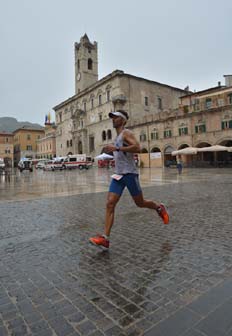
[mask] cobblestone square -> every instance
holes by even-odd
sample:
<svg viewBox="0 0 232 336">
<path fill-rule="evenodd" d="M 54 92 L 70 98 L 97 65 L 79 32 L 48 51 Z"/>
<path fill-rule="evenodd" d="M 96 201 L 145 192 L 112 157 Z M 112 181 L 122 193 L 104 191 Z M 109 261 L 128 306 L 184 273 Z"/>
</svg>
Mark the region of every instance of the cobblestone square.
<svg viewBox="0 0 232 336">
<path fill-rule="evenodd" d="M 135 206 L 126 191 L 122 197 L 116 211 L 116 218 L 112 233 L 110 250 L 106 252 L 88 244 L 88 238 L 103 229 L 106 192 L 111 172 L 103 172 L 93 181 L 94 169 L 83 175 L 85 182 L 73 179 L 79 172 L 74 171 L 65 177 L 63 172 L 47 173 L 37 172 L 32 176 L 16 177 L 20 180 L 12 186 L 10 181 L 0 180 L 0 335 L 70 336 L 79 335 L 101 336 L 122 335 L 201 336 L 232 335 L 232 251 L 231 242 L 232 238 L 231 199 L 232 173 L 230 169 L 194 170 L 185 170 L 180 177 L 172 168 L 157 175 L 149 171 L 141 174 L 141 182 L 145 197 L 164 202 L 168 206 L 171 220 L 168 226 L 163 225 L 157 214 L 150 210 L 140 209 Z M 41 185 L 46 185 L 46 177 L 54 184 L 53 189 L 42 189 Z M 37 186 L 35 194 L 32 186 L 39 180 Z M 59 180 L 63 188 L 54 187 Z"/>
</svg>

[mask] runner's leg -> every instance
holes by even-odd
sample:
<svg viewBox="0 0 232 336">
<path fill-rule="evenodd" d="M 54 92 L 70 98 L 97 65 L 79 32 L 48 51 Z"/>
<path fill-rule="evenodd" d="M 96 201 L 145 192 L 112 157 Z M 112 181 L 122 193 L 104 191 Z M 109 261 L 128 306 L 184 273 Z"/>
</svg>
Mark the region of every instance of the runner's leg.
<svg viewBox="0 0 232 336">
<path fill-rule="evenodd" d="M 111 229 L 114 222 L 114 219 L 115 207 L 119 200 L 121 196 L 121 195 L 116 194 L 111 192 L 109 192 L 107 198 L 106 208 L 105 219 L 105 226 L 104 233 L 108 238 L 110 235 Z"/>
</svg>

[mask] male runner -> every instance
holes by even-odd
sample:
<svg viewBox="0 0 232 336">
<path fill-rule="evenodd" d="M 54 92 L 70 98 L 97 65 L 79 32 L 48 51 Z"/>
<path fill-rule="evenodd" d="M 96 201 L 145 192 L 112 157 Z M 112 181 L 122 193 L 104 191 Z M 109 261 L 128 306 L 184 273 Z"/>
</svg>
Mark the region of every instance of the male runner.
<svg viewBox="0 0 232 336">
<path fill-rule="evenodd" d="M 105 146 L 104 150 L 106 153 L 113 152 L 115 161 L 115 173 L 112 177 L 112 180 L 109 189 L 106 206 L 105 223 L 104 235 L 98 235 L 89 239 L 92 244 L 109 249 L 109 239 L 111 230 L 114 220 L 115 207 L 119 200 L 125 187 L 127 187 L 137 207 L 154 209 L 162 219 L 164 224 L 169 224 L 169 215 L 163 204 L 158 204 L 153 201 L 144 199 L 141 187 L 139 181 L 138 173 L 134 159 L 134 153 L 140 153 L 140 146 L 133 133 L 124 127 L 129 118 L 127 112 L 120 110 L 113 112 L 109 113 L 109 117 L 112 118 L 113 124 L 117 134 L 114 144 L 110 144 Z"/>
</svg>

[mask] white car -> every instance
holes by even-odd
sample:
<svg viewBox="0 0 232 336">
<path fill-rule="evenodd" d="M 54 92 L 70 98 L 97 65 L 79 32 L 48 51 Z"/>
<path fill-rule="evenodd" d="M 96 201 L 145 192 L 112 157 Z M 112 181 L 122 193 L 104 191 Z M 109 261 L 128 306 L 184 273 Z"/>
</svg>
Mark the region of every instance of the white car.
<svg viewBox="0 0 232 336">
<path fill-rule="evenodd" d="M 45 162 L 43 169 L 45 171 L 54 171 L 53 162 L 54 164 L 53 160 L 48 160 L 50 161 Z"/>
<path fill-rule="evenodd" d="M 42 160 L 42 159 L 38 161 L 35 167 L 37 169 L 43 169 L 46 163 L 50 161 L 51 160 L 46 159 Z"/>
</svg>

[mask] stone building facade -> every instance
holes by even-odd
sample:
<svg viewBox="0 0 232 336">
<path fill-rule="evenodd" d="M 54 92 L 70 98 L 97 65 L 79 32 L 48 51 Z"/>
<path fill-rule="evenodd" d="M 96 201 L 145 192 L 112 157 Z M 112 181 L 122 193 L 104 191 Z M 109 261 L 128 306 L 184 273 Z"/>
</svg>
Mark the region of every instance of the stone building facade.
<svg viewBox="0 0 232 336">
<path fill-rule="evenodd" d="M 216 87 L 194 93 L 190 93 L 180 98 L 179 108 L 169 111 L 164 111 L 150 121 L 143 124 L 131 125 L 135 133 L 140 140 L 143 154 L 141 156 L 145 166 L 158 166 L 165 165 L 165 163 L 174 159 L 171 155 L 171 151 L 188 147 L 205 147 L 215 145 L 232 146 L 232 88 L 230 81 L 226 81 L 226 85 L 222 86 L 220 85 Z M 218 153 L 199 153 L 196 155 L 183 156 L 182 159 L 187 166 L 203 166 L 217 161 L 227 163 L 232 162 L 232 157 L 230 152 L 220 152 Z M 146 153 L 150 153 L 149 157 Z"/>
<path fill-rule="evenodd" d="M 13 162 L 14 152 L 13 147 L 14 149 L 13 142 L 13 134 L 11 133 L 4 132 L 0 132 L 0 158 L 4 159 L 5 164 L 9 167 L 13 167 Z"/>
<path fill-rule="evenodd" d="M 58 156 L 63 156 L 69 153 L 85 153 L 93 157 L 99 154 L 107 143 L 111 142 L 115 135 L 112 125 L 112 121 L 108 118 L 108 113 L 118 108 L 122 108 L 128 112 L 130 119 L 128 127 L 146 123 L 156 118 L 165 111 L 170 111 L 179 107 L 179 97 L 183 95 L 185 91 L 171 86 L 131 75 L 119 70 L 114 71 L 98 81 L 98 75 L 97 42 L 91 43 L 86 35 L 80 39 L 80 43 L 75 43 L 75 74 L 76 94 L 72 97 L 54 107 L 56 118 L 57 131 L 56 136 L 56 147 Z"/>
<path fill-rule="evenodd" d="M 26 126 L 23 127 L 18 129 L 13 132 L 14 138 L 14 164 L 16 167 L 21 158 L 25 157 L 33 159 L 37 158 L 37 140 L 43 137 L 44 137 L 44 129 L 42 128 L 37 129 L 35 128 L 29 128 Z"/>
<path fill-rule="evenodd" d="M 146 79 L 127 74 L 120 70 L 116 70 L 98 81 L 98 69 L 97 42 L 91 43 L 86 34 L 80 39 L 80 43 L 75 43 L 75 95 L 54 107 L 57 127 L 56 138 L 56 148 L 58 156 L 64 156 L 70 153 L 85 153 L 93 157 L 99 154 L 107 143 L 112 142 L 115 135 L 111 121 L 108 116 L 108 112 L 121 108 L 128 112 L 130 118 L 127 127 L 133 130 L 141 145 L 140 163 L 145 167 L 161 167 L 174 159 L 171 155 L 171 151 L 189 146 L 201 147 L 206 145 L 221 144 L 231 146 L 232 136 L 232 76 L 225 76 L 226 82 L 224 86 L 220 84 L 216 87 L 194 93 Z M 209 154 L 201 153 L 195 157 L 189 156 L 183 157 L 184 163 L 190 165 L 205 162 L 213 159 L 230 160 L 230 153 Z"/>
<path fill-rule="evenodd" d="M 36 156 L 38 159 L 45 158 L 51 159 L 55 157 L 56 157 L 56 128 L 55 124 L 50 123 L 46 123 L 45 125 L 44 132 L 44 136 L 38 139 L 37 142 L 37 152 Z"/>
</svg>

